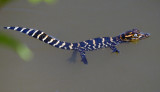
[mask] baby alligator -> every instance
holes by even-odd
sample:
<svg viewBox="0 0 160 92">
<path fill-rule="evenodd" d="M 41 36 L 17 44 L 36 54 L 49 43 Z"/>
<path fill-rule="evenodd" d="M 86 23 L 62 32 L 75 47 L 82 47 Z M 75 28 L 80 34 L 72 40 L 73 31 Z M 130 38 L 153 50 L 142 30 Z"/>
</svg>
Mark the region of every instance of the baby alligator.
<svg viewBox="0 0 160 92">
<path fill-rule="evenodd" d="M 111 48 L 113 52 L 115 52 L 119 53 L 119 51 L 115 46 L 119 44 L 120 43 L 128 42 L 132 42 L 146 38 L 147 38 L 151 35 L 148 33 L 142 33 L 137 29 L 133 29 L 131 30 L 114 37 L 103 37 L 95 38 L 88 40 L 76 43 L 71 43 L 59 40 L 49 35 L 48 35 L 42 31 L 33 29 L 26 28 L 20 27 L 4 27 L 5 29 L 9 29 L 18 31 L 26 34 L 42 41 L 49 44 L 49 45 L 59 48 L 68 50 L 72 50 L 79 51 L 82 61 L 84 64 L 88 64 L 85 54 L 85 51 L 90 51 L 102 48 L 107 48 L 107 47 Z"/>
</svg>

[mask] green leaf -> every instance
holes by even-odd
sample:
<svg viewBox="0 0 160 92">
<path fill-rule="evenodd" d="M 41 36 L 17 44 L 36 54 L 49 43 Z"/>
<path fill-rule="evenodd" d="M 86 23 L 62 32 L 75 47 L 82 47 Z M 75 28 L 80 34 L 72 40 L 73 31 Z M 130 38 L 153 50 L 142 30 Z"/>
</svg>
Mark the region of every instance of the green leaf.
<svg viewBox="0 0 160 92">
<path fill-rule="evenodd" d="M 0 0 L 0 8 L 6 4 L 14 0 Z"/>
<path fill-rule="evenodd" d="M 33 4 L 37 4 L 43 2 L 47 3 L 48 4 L 52 4 L 57 2 L 57 0 L 28 0 L 29 2 Z"/>
<path fill-rule="evenodd" d="M 19 57 L 25 61 L 29 61 L 33 56 L 32 51 L 25 45 L 18 41 L 14 38 L 8 35 L 1 32 L 0 33 L 0 45 L 2 45 L 6 47 L 10 48 L 16 52 L 19 56 Z"/>
<path fill-rule="evenodd" d="M 25 61 L 30 61 L 33 56 L 32 52 L 31 51 L 26 45 L 22 44 L 18 45 L 18 46 L 16 50 L 17 54 Z"/>
</svg>

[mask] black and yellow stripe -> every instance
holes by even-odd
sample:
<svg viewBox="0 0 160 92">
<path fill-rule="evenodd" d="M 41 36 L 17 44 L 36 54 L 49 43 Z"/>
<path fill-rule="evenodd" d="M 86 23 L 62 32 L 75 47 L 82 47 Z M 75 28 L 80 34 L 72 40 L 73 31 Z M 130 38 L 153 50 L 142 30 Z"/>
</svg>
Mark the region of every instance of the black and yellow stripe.
<svg viewBox="0 0 160 92">
<path fill-rule="evenodd" d="M 9 29 L 21 32 L 33 37 L 40 40 L 41 41 L 42 41 L 51 45 L 58 48 L 70 50 L 77 49 L 75 42 L 74 44 L 72 43 L 70 43 L 62 41 L 61 41 L 55 38 L 48 35 L 42 31 L 33 29 L 26 28 L 20 27 L 4 27 L 5 29 Z"/>
</svg>

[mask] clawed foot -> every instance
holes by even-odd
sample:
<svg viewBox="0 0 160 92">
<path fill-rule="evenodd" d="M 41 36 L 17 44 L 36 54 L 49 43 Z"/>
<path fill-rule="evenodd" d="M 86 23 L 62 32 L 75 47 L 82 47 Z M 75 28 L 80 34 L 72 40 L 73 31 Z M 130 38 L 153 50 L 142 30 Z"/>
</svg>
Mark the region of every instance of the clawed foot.
<svg viewBox="0 0 160 92">
<path fill-rule="evenodd" d="M 84 64 L 88 64 L 87 60 L 85 56 L 81 56 L 82 59 L 81 60 Z"/>
<path fill-rule="evenodd" d="M 81 49 L 79 49 L 80 54 L 82 59 L 81 60 L 84 64 L 88 64 L 85 54 L 85 51 Z"/>
<path fill-rule="evenodd" d="M 120 51 L 116 49 L 111 52 L 115 53 L 120 53 Z"/>
<path fill-rule="evenodd" d="M 110 48 L 111 48 L 113 53 L 119 53 L 120 51 L 114 46 L 110 46 Z"/>
</svg>

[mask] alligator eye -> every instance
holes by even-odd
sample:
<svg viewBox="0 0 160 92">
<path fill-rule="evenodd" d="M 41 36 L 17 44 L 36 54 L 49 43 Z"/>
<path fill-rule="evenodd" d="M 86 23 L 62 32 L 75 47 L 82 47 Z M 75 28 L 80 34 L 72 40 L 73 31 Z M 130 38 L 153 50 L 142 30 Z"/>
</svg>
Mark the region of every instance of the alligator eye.
<svg viewBox="0 0 160 92">
<path fill-rule="evenodd" d="M 138 35 L 136 34 L 134 34 L 134 37 L 138 37 Z"/>
</svg>

